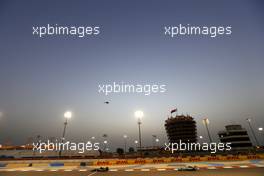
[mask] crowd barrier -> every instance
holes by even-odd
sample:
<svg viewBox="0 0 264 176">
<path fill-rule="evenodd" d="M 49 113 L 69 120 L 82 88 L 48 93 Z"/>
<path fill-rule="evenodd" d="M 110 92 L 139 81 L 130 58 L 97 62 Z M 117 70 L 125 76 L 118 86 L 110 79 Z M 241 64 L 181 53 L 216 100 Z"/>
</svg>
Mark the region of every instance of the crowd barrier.
<svg viewBox="0 0 264 176">
<path fill-rule="evenodd" d="M 251 160 L 264 159 L 264 154 L 260 154 L 256 155 L 231 155 L 223 156 L 219 155 L 213 156 L 198 156 L 194 157 L 190 156 L 186 157 L 178 157 L 160 158 L 156 158 L 136 159 L 122 159 L 104 160 L 98 160 L 93 162 L 93 165 L 97 166 L 110 165 L 118 165 L 137 164 L 156 164 L 178 162 L 193 162 L 212 161 L 234 161 Z"/>
</svg>

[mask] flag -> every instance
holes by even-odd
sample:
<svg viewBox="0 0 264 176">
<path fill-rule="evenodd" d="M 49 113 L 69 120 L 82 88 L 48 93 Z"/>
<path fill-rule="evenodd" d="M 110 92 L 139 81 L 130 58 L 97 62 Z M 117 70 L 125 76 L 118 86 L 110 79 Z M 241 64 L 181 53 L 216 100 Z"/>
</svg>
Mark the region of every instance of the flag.
<svg viewBox="0 0 264 176">
<path fill-rule="evenodd" d="M 177 107 L 176 109 L 171 110 L 171 114 L 177 111 Z"/>
</svg>

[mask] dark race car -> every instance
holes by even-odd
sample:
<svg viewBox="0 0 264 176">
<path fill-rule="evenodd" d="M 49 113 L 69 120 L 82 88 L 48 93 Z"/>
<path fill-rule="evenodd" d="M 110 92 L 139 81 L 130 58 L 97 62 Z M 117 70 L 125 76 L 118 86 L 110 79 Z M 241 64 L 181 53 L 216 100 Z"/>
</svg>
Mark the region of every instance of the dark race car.
<svg viewBox="0 0 264 176">
<path fill-rule="evenodd" d="M 107 167 L 99 167 L 101 168 L 96 168 L 90 171 L 93 172 L 105 172 L 109 171 L 109 168 Z"/>
<path fill-rule="evenodd" d="M 179 168 L 176 170 L 181 171 L 196 171 L 199 169 L 195 166 L 188 166 L 183 168 Z"/>
</svg>

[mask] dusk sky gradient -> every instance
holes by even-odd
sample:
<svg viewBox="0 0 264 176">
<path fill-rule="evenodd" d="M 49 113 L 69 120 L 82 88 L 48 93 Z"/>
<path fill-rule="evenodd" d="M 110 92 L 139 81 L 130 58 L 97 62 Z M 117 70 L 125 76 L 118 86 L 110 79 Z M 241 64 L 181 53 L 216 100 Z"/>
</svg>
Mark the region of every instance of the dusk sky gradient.
<svg viewBox="0 0 264 176">
<path fill-rule="evenodd" d="M 224 129 L 224 125 L 231 124 L 241 124 L 248 129 L 245 118 L 252 117 L 252 125 L 256 128 L 264 125 L 264 2 L 259 0 L 209 1 L 175 1 L 171 0 L 155 1 L 146 0 L 130 1 L 117 0 L 109 1 L 61 1 L 26 1 L 12 0 L 6 1 L 0 0 L 0 111 L 4 113 L 0 120 L 0 144 L 10 140 L 14 144 L 24 144 L 28 137 L 35 137 L 36 135 L 61 137 L 64 123 L 63 113 L 67 110 L 72 110 L 74 114 L 67 127 L 67 139 L 78 141 L 88 140 L 92 136 L 96 136 L 100 141 L 104 133 L 108 134 L 111 149 L 123 145 L 122 135 L 128 134 L 129 146 L 133 146 L 133 141 L 138 138 L 137 124 L 134 115 L 135 110 L 141 109 L 145 113 L 142 126 L 143 146 L 151 145 L 151 134 L 157 135 L 163 142 L 167 140 L 164 126 L 164 122 L 171 109 L 178 108 L 180 114 L 189 114 L 197 120 L 198 135 L 207 136 L 201 120 L 207 116 L 211 122 L 209 127 L 213 134 L 213 139 L 217 141 L 217 132 Z M 172 39 L 164 35 L 164 25 L 188 24 L 200 26 L 232 26 L 232 35 L 213 38 L 202 36 L 183 36 Z M 97 36 L 81 38 L 69 36 L 53 36 L 41 38 L 32 35 L 32 26 L 43 26 L 49 24 L 56 24 L 68 26 L 100 26 L 102 32 Z M 113 94 L 106 96 L 98 93 L 98 85 L 121 81 L 134 84 L 166 84 L 167 92 L 146 96 L 142 94 Z M 111 101 L 107 106 L 103 101 Z"/>
</svg>

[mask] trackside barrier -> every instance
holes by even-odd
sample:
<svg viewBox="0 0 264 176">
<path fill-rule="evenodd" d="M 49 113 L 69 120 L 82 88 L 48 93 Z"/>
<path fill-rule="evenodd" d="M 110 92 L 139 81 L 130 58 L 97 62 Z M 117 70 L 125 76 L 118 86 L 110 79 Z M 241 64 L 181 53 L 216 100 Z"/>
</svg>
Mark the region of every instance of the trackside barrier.
<svg viewBox="0 0 264 176">
<path fill-rule="evenodd" d="M 35 167 L 48 167 L 49 165 L 49 163 L 33 163 L 32 166 Z"/>
<path fill-rule="evenodd" d="M 81 162 L 80 165 L 81 166 L 85 167 L 86 166 L 86 162 Z"/>
<path fill-rule="evenodd" d="M 2 167 L 6 167 L 7 164 L 5 163 L 0 163 L 0 169 Z"/>
<path fill-rule="evenodd" d="M 11 168 L 25 167 L 28 167 L 30 165 L 27 163 L 9 163 L 9 165 L 8 163 L 6 167 Z"/>
<path fill-rule="evenodd" d="M 220 155 L 212 156 L 202 156 L 204 157 L 197 156 L 193 157 L 189 156 L 185 157 L 178 157 L 160 158 L 156 158 L 136 159 L 122 159 L 104 160 L 98 160 L 94 162 L 93 161 L 93 165 L 99 166 L 104 165 L 120 165 L 139 164 L 158 164 L 162 163 L 181 162 L 192 162 L 211 161 L 236 161 L 247 160 L 264 159 L 264 154 L 259 154 L 255 155 L 230 155 L 224 156 Z"/>
<path fill-rule="evenodd" d="M 64 166 L 80 166 L 80 163 L 78 162 L 64 162 Z"/>
<path fill-rule="evenodd" d="M 148 158 L 126 159 L 109 159 L 87 160 L 80 160 L 64 161 L 60 161 L 54 162 L 54 160 L 52 161 L 36 161 L 38 162 L 26 161 L 21 162 L 19 161 L 9 161 L 4 163 L 0 163 L 0 168 L 3 167 L 11 168 L 26 167 L 44 167 L 73 166 L 96 166 L 123 165 L 128 165 L 149 164 L 156 164 L 180 162 L 194 162 L 227 161 L 232 161 L 253 160 L 264 160 L 264 154 L 256 154 L 254 155 L 228 155 L 224 156 L 220 155 L 210 156 L 212 155 L 206 156 L 198 156 L 176 157 L 172 157 L 152 158 Z"/>
<path fill-rule="evenodd" d="M 57 167 L 64 166 L 64 163 L 59 162 L 56 162 L 48 164 L 52 167 Z"/>
</svg>

